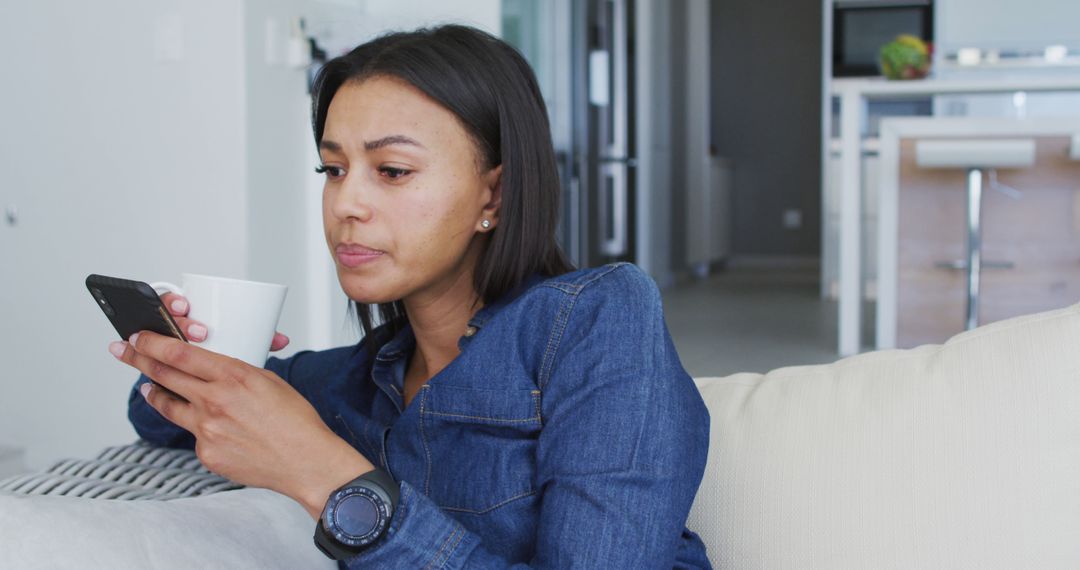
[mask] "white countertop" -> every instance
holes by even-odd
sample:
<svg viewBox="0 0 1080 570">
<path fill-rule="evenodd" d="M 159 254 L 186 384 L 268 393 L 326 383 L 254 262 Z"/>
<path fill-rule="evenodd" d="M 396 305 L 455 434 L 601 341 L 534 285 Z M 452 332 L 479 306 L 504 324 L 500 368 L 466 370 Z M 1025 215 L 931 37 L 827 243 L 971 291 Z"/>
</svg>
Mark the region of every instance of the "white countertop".
<svg viewBox="0 0 1080 570">
<path fill-rule="evenodd" d="M 941 79 L 931 78 L 919 80 L 888 80 L 884 78 L 839 78 L 831 81 L 831 91 L 833 95 L 841 95 L 846 92 L 869 97 L 910 96 L 955 93 L 981 93 L 1027 91 L 1069 91 L 1080 90 L 1080 73 L 1032 76 L 959 78 Z"/>
</svg>

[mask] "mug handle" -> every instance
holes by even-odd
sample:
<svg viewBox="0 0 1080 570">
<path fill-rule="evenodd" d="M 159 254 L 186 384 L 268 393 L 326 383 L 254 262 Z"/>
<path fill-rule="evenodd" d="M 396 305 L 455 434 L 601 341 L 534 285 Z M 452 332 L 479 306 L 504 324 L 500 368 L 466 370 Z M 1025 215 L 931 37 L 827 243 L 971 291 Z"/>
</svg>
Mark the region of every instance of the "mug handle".
<svg viewBox="0 0 1080 570">
<path fill-rule="evenodd" d="M 149 283 L 150 287 L 154 289 L 156 293 L 160 296 L 167 292 L 171 292 L 182 296 L 186 296 L 182 288 L 169 282 L 152 282 L 154 283 Z"/>
</svg>

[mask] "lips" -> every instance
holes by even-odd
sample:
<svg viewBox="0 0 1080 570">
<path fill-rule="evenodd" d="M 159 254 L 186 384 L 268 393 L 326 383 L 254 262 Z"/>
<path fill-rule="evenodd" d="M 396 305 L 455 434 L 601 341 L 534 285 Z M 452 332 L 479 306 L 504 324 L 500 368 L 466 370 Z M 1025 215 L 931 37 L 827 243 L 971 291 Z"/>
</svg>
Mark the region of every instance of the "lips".
<svg viewBox="0 0 1080 570">
<path fill-rule="evenodd" d="M 336 246 L 335 251 L 336 256 L 339 262 L 343 265 L 351 268 L 360 266 L 380 259 L 386 253 L 360 244 L 343 243 Z"/>
<path fill-rule="evenodd" d="M 376 255 L 385 253 L 385 252 L 364 246 L 365 245 L 357 244 L 343 243 L 336 246 L 336 252 L 339 254 L 362 255 Z"/>
</svg>

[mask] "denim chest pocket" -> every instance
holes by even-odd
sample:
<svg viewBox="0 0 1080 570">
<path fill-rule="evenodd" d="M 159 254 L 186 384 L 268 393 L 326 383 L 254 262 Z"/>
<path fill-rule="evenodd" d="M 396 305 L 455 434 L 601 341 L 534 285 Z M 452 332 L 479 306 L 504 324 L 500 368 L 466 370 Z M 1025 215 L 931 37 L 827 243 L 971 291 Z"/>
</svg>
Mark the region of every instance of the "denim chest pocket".
<svg viewBox="0 0 1080 570">
<path fill-rule="evenodd" d="M 540 413 L 540 391 L 528 389 L 488 389 L 439 384 L 424 385 L 421 403 L 422 436 L 428 460 L 425 493 L 440 507 L 449 510 L 476 513 L 484 513 L 508 503 L 534 494 L 536 441 L 542 425 Z"/>
</svg>

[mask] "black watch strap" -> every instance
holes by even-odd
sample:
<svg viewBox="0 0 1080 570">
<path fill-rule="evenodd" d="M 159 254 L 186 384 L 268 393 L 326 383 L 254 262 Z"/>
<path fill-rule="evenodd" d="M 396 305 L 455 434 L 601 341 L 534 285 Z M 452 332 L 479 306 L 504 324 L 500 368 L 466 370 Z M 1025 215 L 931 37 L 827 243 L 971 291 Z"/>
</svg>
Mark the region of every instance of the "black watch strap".
<svg viewBox="0 0 1080 570">
<path fill-rule="evenodd" d="M 384 470 L 377 468 L 356 478 L 333 492 L 331 496 L 344 489 L 351 487 L 376 485 L 385 493 L 389 500 L 391 517 L 396 509 L 400 492 L 399 484 Z M 342 544 L 329 533 L 324 526 L 322 516 L 316 523 L 314 538 L 315 545 L 327 556 L 336 560 L 341 560 L 357 555 L 365 549 Z M 382 533 L 390 526 L 388 521 Z"/>
<path fill-rule="evenodd" d="M 373 482 L 380 485 L 390 498 L 391 506 L 391 513 L 393 513 L 397 506 L 400 492 L 400 485 L 385 471 L 379 468 L 375 469 L 364 474 L 350 482 L 347 486 L 354 486 L 357 482 L 365 480 Z"/>
<path fill-rule="evenodd" d="M 342 545 L 326 532 L 319 520 L 314 538 L 315 545 L 322 553 L 333 560 L 344 560 L 357 554 L 361 551 Z"/>
</svg>

